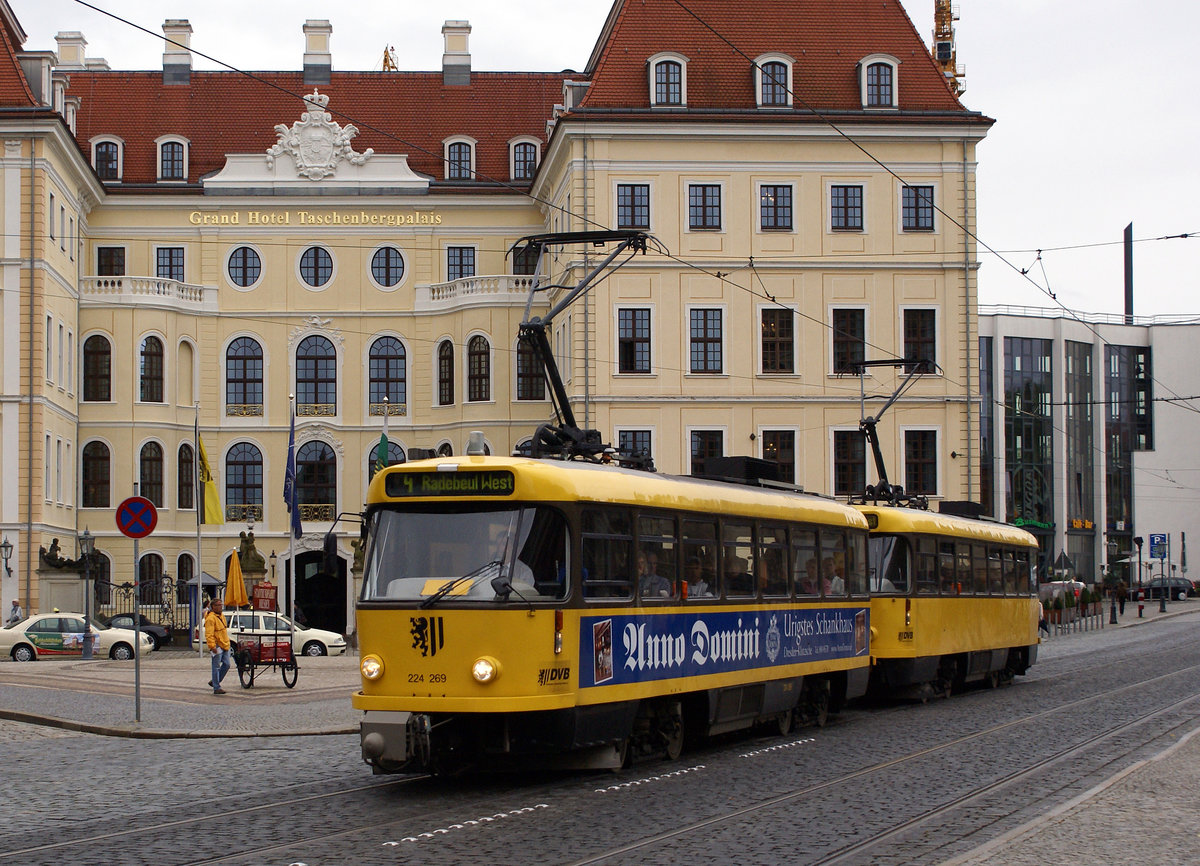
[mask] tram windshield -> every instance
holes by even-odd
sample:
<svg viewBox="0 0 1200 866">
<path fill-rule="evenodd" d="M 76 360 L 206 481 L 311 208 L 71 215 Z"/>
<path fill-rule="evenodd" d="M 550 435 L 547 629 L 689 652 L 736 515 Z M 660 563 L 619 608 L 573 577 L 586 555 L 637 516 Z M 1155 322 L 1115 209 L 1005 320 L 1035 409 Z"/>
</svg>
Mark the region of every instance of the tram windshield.
<svg viewBox="0 0 1200 866">
<path fill-rule="evenodd" d="M 457 602 L 516 604 L 532 601 L 543 602 L 565 598 L 569 590 L 568 546 L 565 520 L 559 512 L 547 507 L 467 511 L 417 511 L 382 509 L 374 513 L 369 526 L 361 600 L 447 604 Z M 492 580 L 504 577 L 512 590 L 497 592 Z"/>
</svg>

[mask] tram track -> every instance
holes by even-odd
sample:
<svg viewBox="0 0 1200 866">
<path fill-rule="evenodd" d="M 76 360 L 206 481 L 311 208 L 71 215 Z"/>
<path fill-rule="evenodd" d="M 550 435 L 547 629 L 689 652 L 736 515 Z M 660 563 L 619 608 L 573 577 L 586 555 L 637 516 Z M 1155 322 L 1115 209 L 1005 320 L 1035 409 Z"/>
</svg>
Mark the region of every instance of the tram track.
<svg viewBox="0 0 1200 866">
<path fill-rule="evenodd" d="M 80 849 L 136 850 L 158 837 L 204 838 L 214 825 L 236 823 L 244 830 L 218 850 L 191 849 L 189 864 L 301 862 L 296 854 L 338 840 L 374 847 L 383 862 L 404 861 L 406 849 L 432 863 L 482 838 L 496 840 L 494 829 L 516 827 L 525 813 L 539 808 L 537 819 L 558 825 L 571 819 L 555 806 L 567 792 L 578 799 L 597 796 L 596 776 L 561 776 L 517 786 L 502 782 L 434 790 L 430 778 L 416 775 L 343 786 L 323 794 L 280 792 L 282 798 L 266 801 L 228 800 L 218 809 L 206 800 L 199 814 L 171 815 L 160 821 L 150 819 L 118 828 L 85 828 L 68 838 L 0 851 L 0 862 L 53 862 Z M 1034 712 L 1018 713 L 1014 718 L 756 802 L 671 827 L 669 831 L 623 840 L 572 863 L 653 861 L 655 850 L 679 838 L 715 836 L 726 826 L 858 783 L 905 772 L 925 759 L 972 750 L 973 744 L 1017 731 L 1035 721 L 1082 715 L 1101 700 L 1157 686 L 1171 686 L 1170 680 L 1196 674 L 1199 663 L 1092 693 Z M 1200 692 L 1190 689 L 1186 695 L 1126 719 L 1042 757 L 1035 766 L 1024 767 L 954 796 L 845 846 L 829 850 L 809 862 L 839 864 L 870 861 L 872 850 L 881 850 L 901 836 L 1057 766 L 1070 765 L 1087 752 L 1117 741 L 1122 747 L 1105 751 L 1109 761 L 1126 759 L 1147 743 L 1171 734 L 1187 724 L 1183 720 L 1142 739 L 1132 735 L 1200 699 Z M 289 835 L 270 831 L 302 811 L 344 816 L 304 822 L 304 832 Z M 686 774 L 669 772 L 681 765 L 662 764 L 662 785 L 688 784 L 705 776 L 704 767 Z M 696 758 L 719 773 L 718 764 L 733 759 L 733 753 L 720 746 Z M 1039 791 L 1043 802 L 1063 793 L 1073 780 Z M 791 749 L 774 747 L 755 751 L 755 761 L 789 753 Z M 643 780 L 633 779 L 632 784 L 603 786 L 610 798 L 617 787 L 635 794 Z M 905 705 L 872 716 L 919 711 L 918 705 Z M 836 730 L 853 731 L 855 719 L 838 724 Z M 965 839 L 981 830 L 977 825 L 961 836 Z M 308 791 L 325 782 L 314 780 L 305 785 Z M 632 774 L 612 777 L 630 782 Z M 548 862 L 569 862 L 568 856 Z"/>
<path fill-rule="evenodd" d="M 955 739 L 882 762 L 750 805 L 673 828 L 668 832 L 651 836 L 571 861 L 570 866 L 582 866 L 616 860 L 669 842 L 776 809 L 807 797 L 844 788 L 849 782 L 861 780 L 943 752 L 963 747 L 973 742 L 1058 714 L 1077 711 L 1086 705 L 1113 696 L 1114 690 L 1094 694 L 1003 722 Z M 958 796 L 855 843 L 841 847 L 809 862 L 815 864 L 843 864 L 865 856 L 860 862 L 869 862 L 871 850 L 908 831 L 1002 789 L 1046 772 L 1049 766 L 1063 763 L 1123 734 L 1130 733 L 1171 712 L 1200 701 L 1200 690 L 1168 705 L 1156 708 L 1056 752 L 1034 766 L 1022 768 Z M 1128 691 L 1183 674 L 1200 671 L 1200 664 L 1181 669 L 1129 684 L 1116 691 Z M 1196 725 L 1193 716 L 1153 736 L 1158 739 L 1181 728 Z M 1109 751 L 1109 759 L 1127 757 L 1143 747 L 1144 743 L 1136 743 L 1115 756 Z"/>
</svg>

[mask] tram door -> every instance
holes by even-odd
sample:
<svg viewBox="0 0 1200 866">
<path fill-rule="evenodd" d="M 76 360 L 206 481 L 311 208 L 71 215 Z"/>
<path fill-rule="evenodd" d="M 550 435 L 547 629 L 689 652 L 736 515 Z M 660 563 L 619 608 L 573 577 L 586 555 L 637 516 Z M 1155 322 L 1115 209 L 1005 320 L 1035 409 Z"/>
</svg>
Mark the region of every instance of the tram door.
<svg viewBox="0 0 1200 866">
<path fill-rule="evenodd" d="M 327 575 L 322 570 L 322 550 L 297 554 L 296 602 L 304 616 L 308 626 L 345 634 L 347 623 L 346 601 L 347 593 L 347 574 L 345 561 L 339 557 L 337 574 Z"/>
</svg>

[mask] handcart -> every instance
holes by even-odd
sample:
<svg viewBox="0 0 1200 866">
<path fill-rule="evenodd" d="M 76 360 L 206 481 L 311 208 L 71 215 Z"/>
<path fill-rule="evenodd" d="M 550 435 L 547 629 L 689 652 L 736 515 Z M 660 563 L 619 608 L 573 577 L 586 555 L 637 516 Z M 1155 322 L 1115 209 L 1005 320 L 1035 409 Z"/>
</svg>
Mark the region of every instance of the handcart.
<svg viewBox="0 0 1200 866">
<path fill-rule="evenodd" d="M 285 686 L 290 689 L 295 686 L 298 676 L 298 666 L 290 639 L 284 637 L 283 639 L 269 638 L 249 638 L 238 642 L 234 655 L 239 677 L 243 688 L 249 689 L 253 686 L 258 671 L 262 668 L 280 669 Z"/>
</svg>

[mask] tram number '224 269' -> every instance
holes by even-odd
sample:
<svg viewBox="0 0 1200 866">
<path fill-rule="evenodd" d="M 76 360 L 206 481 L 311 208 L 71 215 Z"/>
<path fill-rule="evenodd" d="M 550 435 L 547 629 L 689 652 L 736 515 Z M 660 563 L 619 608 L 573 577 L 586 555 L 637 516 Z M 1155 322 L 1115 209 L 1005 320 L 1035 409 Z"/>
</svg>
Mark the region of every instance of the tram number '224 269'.
<svg viewBox="0 0 1200 866">
<path fill-rule="evenodd" d="M 447 680 L 447 675 L 443 673 L 433 673 L 427 675 L 423 673 L 410 673 L 408 676 L 408 683 L 420 683 L 424 682 L 435 683 L 445 683 Z"/>
</svg>

